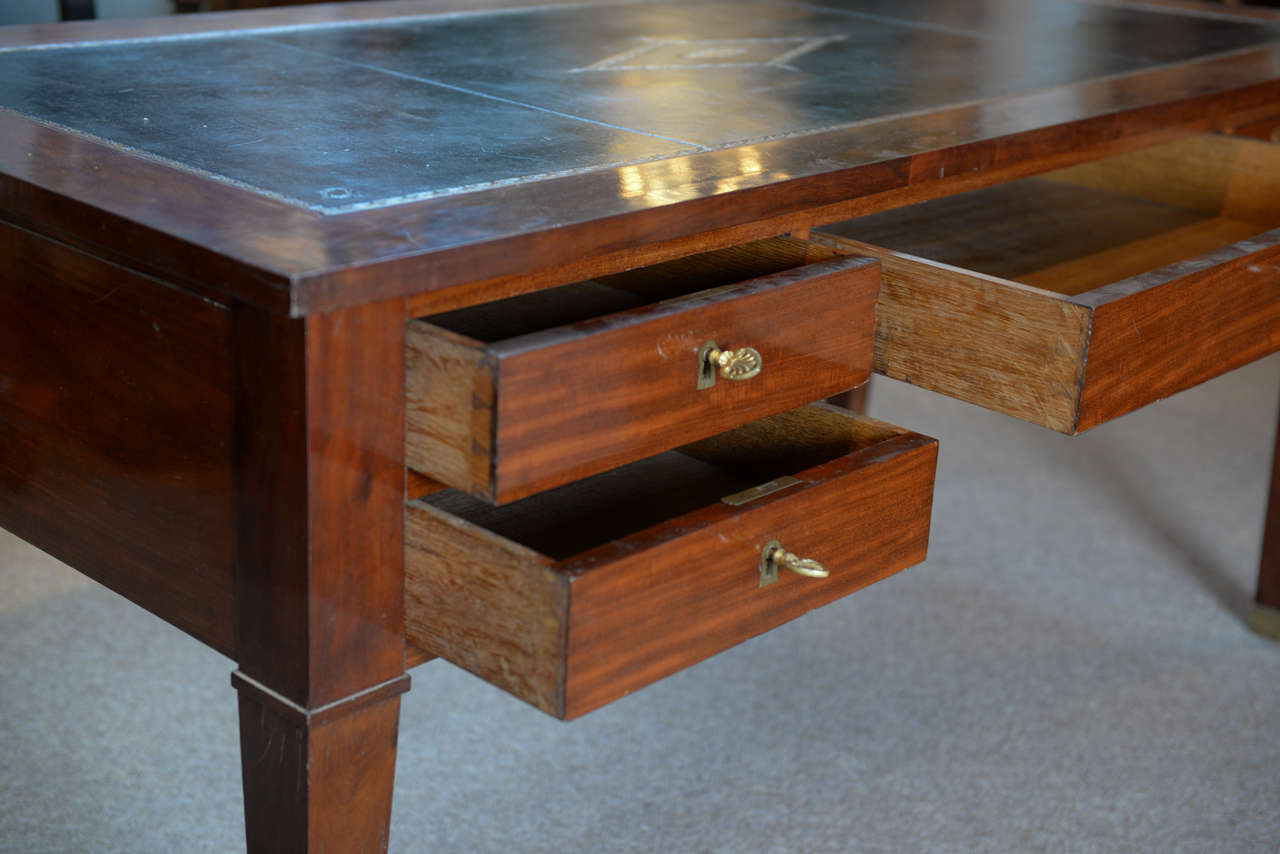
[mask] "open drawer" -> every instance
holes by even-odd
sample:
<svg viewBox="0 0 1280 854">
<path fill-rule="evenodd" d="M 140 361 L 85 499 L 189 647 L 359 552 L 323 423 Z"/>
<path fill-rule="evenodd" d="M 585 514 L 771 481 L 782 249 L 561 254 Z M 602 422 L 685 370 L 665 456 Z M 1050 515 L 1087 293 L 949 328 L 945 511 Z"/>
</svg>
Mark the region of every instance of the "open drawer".
<svg viewBox="0 0 1280 854">
<path fill-rule="evenodd" d="M 498 508 L 451 489 L 409 502 L 406 523 L 406 632 L 411 644 L 445 658 L 559 718 L 572 718 L 925 559 L 937 447 L 934 440 L 824 404 L 813 404 Z M 800 559 L 819 561 L 830 576 L 816 579 L 787 569 L 814 570 Z M 797 560 L 769 547 L 774 542 Z"/>
<path fill-rule="evenodd" d="M 873 259 L 857 258 L 791 238 L 777 238 L 436 315 L 411 322 L 408 334 L 407 397 L 407 462 L 411 469 L 497 504 L 511 501 L 861 385 L 870 375 L 880 265 Z"/>
<path fill-rule="evenodd" d="M 1280 151 L 1280 146 L 1239 138 L 1208 136 L 1192 138 L 1023 180 L 825 227 L 815 238 L 849 251 L 881 258 L 884 271 L 877 329 L 876 371 L 1067 433 L 1079 432 L 1280 349 Z"/>
</svg>

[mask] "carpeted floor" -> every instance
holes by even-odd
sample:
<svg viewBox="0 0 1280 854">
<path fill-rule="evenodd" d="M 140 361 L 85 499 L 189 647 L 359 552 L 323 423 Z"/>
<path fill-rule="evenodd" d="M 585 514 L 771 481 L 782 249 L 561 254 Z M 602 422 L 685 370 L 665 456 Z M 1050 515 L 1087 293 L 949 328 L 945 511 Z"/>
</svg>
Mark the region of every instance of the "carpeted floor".
<svg viewBox="0 0 1280 854">
<path fill-rule="evenodd" d="M 1097 852 L 1276 854 L 1280 846 L 1280 648 L 1242 627 L 1252 592 L 1280 381 L 1280 359 L 1272 358 L 1071 440 L 898 384 L 878 380 L 871 413 L 943 439 L 930 559 L 926 563 L 568 725 L 553 720 L 441 661 L 417 669 L 403 708 L 391 850 L 398 852 Z M 0 535 L 0 852 L 188 853 L 237 851 L 243 848 L 232 663 L 7 535 Z"/>
</svg>

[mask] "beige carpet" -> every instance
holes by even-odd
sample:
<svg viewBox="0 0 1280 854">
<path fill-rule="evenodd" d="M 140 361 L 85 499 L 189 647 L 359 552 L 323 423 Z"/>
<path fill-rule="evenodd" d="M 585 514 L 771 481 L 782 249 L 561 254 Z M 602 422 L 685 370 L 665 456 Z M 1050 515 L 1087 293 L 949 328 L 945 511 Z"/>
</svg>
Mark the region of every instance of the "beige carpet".
<svg viewBox="0 0 1280 854">
<path fill-rule="evenodd" d="M 418 669 L 404 705 L 392 848 L 395 852 L 1122 852 L 1276 854 L 1280 847 L 1280 649 L 1241 625 L 1251 596 L 1280 380 L 1275 357 L 1071 440 L 895 383 L 879 382 L 871 412 L 944 440 L 929 562 L 571 724 L 560 724 L 440 661 Z M 0 852 L 224 853 L 242 848 L 232 663 L 6 535 L 0 549 Z"/>
</svg>

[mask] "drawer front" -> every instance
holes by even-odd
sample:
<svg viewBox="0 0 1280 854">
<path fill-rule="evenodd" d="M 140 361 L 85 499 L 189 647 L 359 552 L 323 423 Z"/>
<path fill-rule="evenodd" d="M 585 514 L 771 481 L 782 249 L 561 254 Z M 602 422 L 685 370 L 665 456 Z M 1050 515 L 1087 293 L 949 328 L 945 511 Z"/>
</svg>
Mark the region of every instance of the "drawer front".
<svg viewBox="0 0 1280 854">
<path fill-rule="evenodd" d="M 879 263 L 863 258 L 840 257 L 590 320 L 484 345 L 418 321 L 409 330 L 409 466 L 454 487 L 502 504 L 857 386 L 870 375 Z M 747 379 L 706 381 L 702 354 L 709 343 L 729 352 L 753 347 L 762 362 L 758 374 Z M 453 437 L 448 443 L 437 440 L 442 431 Z"/>
<path fill-rule="evenodd" d="M 773 444 L 792 443 L 782 454 L 804 461 L 794 448 L 813 441 L 826 461 L 768 481 L 770 488 L 740 490 L 673 517 L 556 560 L 538 549 L 496 534 L 490 523 L 476 524 L 421 500 L 408 508 L 406 603 L 410 641 L 456 663 L 558 717 L 572 718 L 925 559 L 936 456 L 935 441 L 821 404 L 781 415 L 681 450 L 691 457 L 729 467 L 744 455 L 758 461 Z M 807 577 L 782 569 L 776 582 L 761 586 L 761 556 L 772 541 L 802 558 L 818 560 L 829 572 L 828 578 Z M 524 525 L 534 527 L 557 514 L 550 507 L 530 506 Z M 637 501 L 652 502 L 656 492 L 636 489 Z M 816 422 L 820 438 L 805 437 Z M 521 502 L 504 509 L 520 513 Z"/>
<path fill-rule="evenodd" d="M 1067 433 L 1080 432 L 1280 349 L 1280 146 L 1230 137 L 1198 137 L 1026 180 L 839 224 L 818 238 L 844 250 L 881 258 L 884 273 L 876 341 L 876 371 Z"/>
</svg>

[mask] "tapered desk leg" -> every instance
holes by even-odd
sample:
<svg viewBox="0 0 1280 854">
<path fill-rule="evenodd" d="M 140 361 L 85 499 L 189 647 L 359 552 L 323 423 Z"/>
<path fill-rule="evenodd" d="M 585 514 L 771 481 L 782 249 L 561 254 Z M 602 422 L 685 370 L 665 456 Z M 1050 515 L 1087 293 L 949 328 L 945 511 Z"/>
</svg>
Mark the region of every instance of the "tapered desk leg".
<svg viewBox="0 0 1280 854">
<path fill-rule="evenodd" d="M 246 833 L 250 850 L 280 852 L 307 851 L 383 851 L 387 849 L 397 738 L 399 696 L 408 686 L 407 675 L 364 694 L 319 711 L 307 710 L 284 701 L 237 672 L 232 682 L 240 692 L 239 702 Z"/>
<path fill-rule="evenodd" d="M 403 628 L 403 377 L 404 321 L 402 304 L 396 301 L 294 320 L 243 306 L 235 307 L 237 483 L 237 656 L 240 668 L 232 678 L 239 695 L 247 838 L 250 854 L 352 853 L 386 851 L 394 770 L 400 693 L 407 689 Z"/>
<path fill-rule="evenodd" d="M 1280 640 L 1280 423 L 1278 426 L 1269 497 L 1264 533 L 1255 606 L 1251 620 L 1252 627 L 1261 634 Z"/>
</svg>

